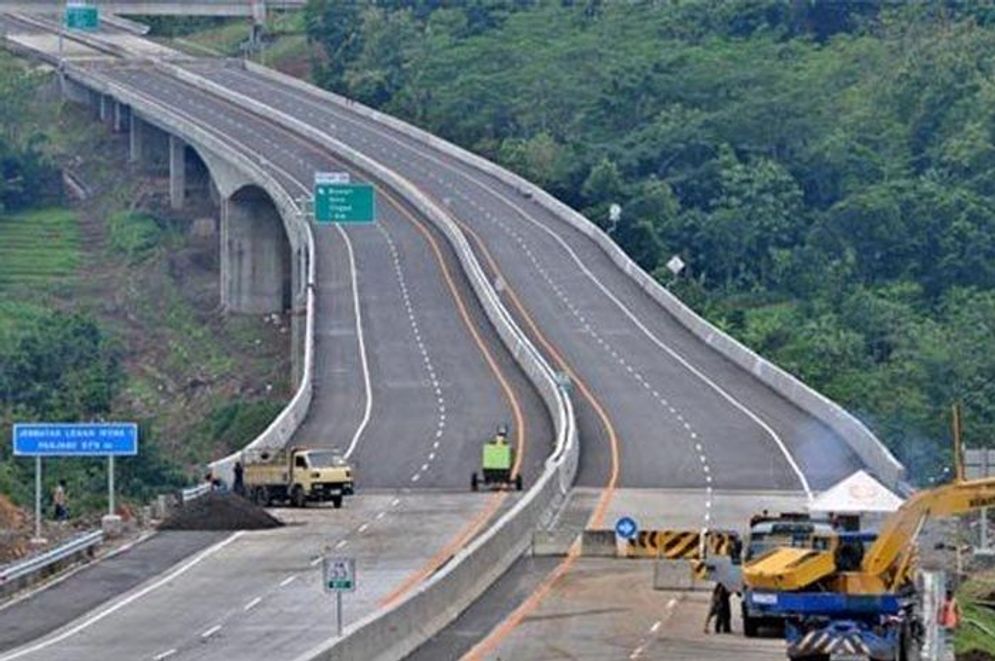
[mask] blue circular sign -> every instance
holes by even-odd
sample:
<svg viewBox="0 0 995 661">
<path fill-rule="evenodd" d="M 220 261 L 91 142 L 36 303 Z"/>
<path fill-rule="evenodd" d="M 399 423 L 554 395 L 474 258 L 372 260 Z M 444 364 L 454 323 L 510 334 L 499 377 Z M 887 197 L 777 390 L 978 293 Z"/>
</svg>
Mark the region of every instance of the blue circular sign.
<svg viewBox="0 0 995 661">
<path fill-rule="evenodd" d="M 618 519 L 615 526 L 615 531 L 618 536 L 624 539 L 631 539 L 636 536 L 638 530 L 638 526 L 635 520 L 630 517 L 626 516 Z"/>
</svg>

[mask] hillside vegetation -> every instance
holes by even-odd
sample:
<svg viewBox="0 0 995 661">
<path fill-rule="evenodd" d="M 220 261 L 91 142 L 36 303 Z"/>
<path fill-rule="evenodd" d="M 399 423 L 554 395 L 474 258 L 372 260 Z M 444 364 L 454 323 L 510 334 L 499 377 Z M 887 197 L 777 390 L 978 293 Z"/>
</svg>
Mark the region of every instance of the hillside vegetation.
<svg viewBox="0 0 995 661">
<path fill-rule="evenodd" d="M 217 236 L 189 231 L 192 218 L 170 212 L 166 204 L 166 180 L 125 163 L 127 136 L 111 134 L 88 110 L 59 102 L 49 77 L 0 52 L 0 264 L 0 463 L 0 562 L 19 553 L 18 534 L 30 527 L 22 516 L 16 525 L 7 521 L 12 505 L 30 505 L 33 497 L 33 461 L 12 457 L 10 439 L 13 422 L 46 421 L 134 420 L 140 424 L 140 453 L 118 463 L 118 483 L 123 502 L 135 504 L 203 476 L 204 462 L 243 445 L 270 424 L 289 394 L 289 327 L 283 322 L 222 314 L 218 305 Z M 43 470 L 46 497 L 57 479 L 67 479 L 73 517 L 104 510 L 106 470 L 103 459 L 48 459 Z M 60 168 L 67 167 L 91 194 L 85 201 L 63 199 Z M 190 195 L 188 213 L 215 214 L 209 203 Z"/>
<path fill-rule="evenodd" d="M 715 0 L 694 2 L 567 0 L 380 1 L 311 0 L 305 18 L 315 48 L 314 77 L 320 84 L 402 117 L 509 166 L 609 228 L 608 207 L 617 202 L 623 211 L 612 236 L 642 265 L 714 322 L 858 414 L 893 448 L 920 482 L 937 479 L 949 461 L 946 407 L 957 399 L 966 403 L 968 444 L 983 445 L 995 438 L 995 333 L 995 84 L 995 10 L 990 3 L 884 3 L 861 1 Z M 676 279 L 662 265 L 678 253 L 689 267 Z"/>
</svg>

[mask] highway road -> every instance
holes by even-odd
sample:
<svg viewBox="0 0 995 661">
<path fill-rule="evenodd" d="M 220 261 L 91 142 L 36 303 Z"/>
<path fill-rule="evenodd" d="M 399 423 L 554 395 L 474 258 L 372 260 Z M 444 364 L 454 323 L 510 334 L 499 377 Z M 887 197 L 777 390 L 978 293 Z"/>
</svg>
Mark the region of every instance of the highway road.
<svg viewBox="0 0 995 661">
<path fill-rule="evenodd" d="M 515 500 L 515 494 L 468 494 L 471 471 L 479 468 L 480 444 L 502 422 L 510 425 L 512 442 L 519 446 L 526 483 L 536 476 L 552 445 L 553 433 L 546 409 L 487 321 L 445 240 L 427 223 L 385 191 L 378 192 L 378 222 L 370 227 L 316 227 L 317 258 L 316 388 L 313 409 L 293 442 L 347 449 L 357 466 L 359 494 L 338 512 L 325 509 L 302 513 L 304 525 L 277 532 L 239 535 L 148 582 L 111 605 L 3 658 L 79 658 L 100 650 L 102 658 L 204 657 L 206 643 L 218 658 L 244 654 L 266 630 L 273 658 L 299 653 L 327 635 L 328 612 L 315 607 L 328 602 L 318 589 L 314 559 L 323 545 L 357 557 L 363 579 L 349 612 L 350 622 L 386 604 L 424 578 Z M 315 172 L 349 170 L 330 154 L 268 122 L 144 67 L 108 67 L 103 74 L 116 82 L 163 104 L 258 161 L 258 153 L 275 179 L 295 198 L 308 192 Z M 273 579 L 300 575 L 295 591 Z M 224 635 L 242 624 L 255 632 L 251 635 Z M 253 593 L 273 595 L 248 608 Z"/>
<path fill-rule="evenodd" d="M 638 490 L 664 487 L 691 489 L 683 514 L 709 523 L 718 490 L 744 493 L 759 490 L 803 491 L 824 488 L 859 467 L 859 461 L 840 438 L 690 334 L 620 271 L 591 240 L 502 182 L 450 156 L 308 91 L 246 71 L 232 62 L 200 61 L 183 66 L 233 91 L 264 102 L 275 110 L 273 117 L 260 118 L 144 67 L 108 67 L 105 75 L 194 119 L 238 148 L 266 154 L 267 166 L 288 191 L 305 194 L 314 171 L 344 169 L 326 150 L 278 126 L 280 112 L 302 120 L 392 168 L 446 208 L 465 229 L 508 305 L 552 362 L 573 376 L 582 442 L 580 486 L 629 488 L 612 504 L 606 497 L 588 505 L 599 524 L 611 506 L 619 512 L 640 498 Z M 319 400 L 300 437 L 353 449 L 362 479 L 375 486 L 412 487 L 462 487 L 476 464 L 479 440 L 500 420 L 513 420 L 514 433 L 524 432 L 527 448 L 526 479 L 534 475 L 549 448 L 550 426 L 536 398 L 503 351 L 486 352 L 498 342 L 476 308 L 464 317 L 452 292 L 468 294 L 450 254 L 442 251 L 451 269 L 431 265 L 437 257 L 417 218 L 381 194 L 383 221 L 378 227 L 319 232 Z M 288 617 L 276 611 L 269 626 L 279 629 Z M 223 607 L 215 602 L 196 605 L 200 613 Z M 361 376 L 365 354 L 370 377 L 369 390 Z M 478 343 L 471 328 L 481 328 L 487 336 Z M 138 612 L 147 619 L 156 614 L 149 605 Z M 448 283 L 445 273 L 453 273 L 458 285 Z M 355 346 L 364 335 L 367 352 Z"/>
<path fill-rule="evenodd" d="M 389 165 L 444 205 L 482 242 L 480 250 L 493 256 L 509 289 L 516 292 L 529 316 L 606 409 L 619 440 L 620 486 L 767 489 L 822 488 L 851 473 L 860 463 L 842 439 L 694 337 L 644 293 L 589 239 L 498 180 L 441 152 L 310 93 L 245 70 L 236 64 L 202 61 L 185 66 L 233 90 L 255 98 L 321 129 L 337 139 Z M 583 450 L 579 484 L 590 487 L 607 484 L 613 459 L 605 430 L 583 399 L 578 396 Z"/>
</svg>

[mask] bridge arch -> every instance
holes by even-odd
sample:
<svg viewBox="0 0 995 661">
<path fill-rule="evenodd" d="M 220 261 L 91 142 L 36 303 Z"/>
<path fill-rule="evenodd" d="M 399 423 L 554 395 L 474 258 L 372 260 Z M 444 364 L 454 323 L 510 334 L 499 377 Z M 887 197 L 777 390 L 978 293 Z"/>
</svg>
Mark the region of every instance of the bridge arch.
<svg viewBox="0 0 995 661">
<path fill-rule="evenodd" d="M 265 313 L 284 312 L 293 308 L 295 271 L 292 247 L 279 211 L 267 191 L 254 184 L 246 184 L 229 195 L 221 195 L 221 298 L 223 306 L 230 311 L 244 313 Z"/>
</svg>

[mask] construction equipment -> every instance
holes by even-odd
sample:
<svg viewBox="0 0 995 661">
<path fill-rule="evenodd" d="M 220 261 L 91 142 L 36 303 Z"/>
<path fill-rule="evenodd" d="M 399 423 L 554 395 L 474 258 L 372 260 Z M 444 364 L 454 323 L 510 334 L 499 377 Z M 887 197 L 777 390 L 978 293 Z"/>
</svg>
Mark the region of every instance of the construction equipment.
<svg viewBox="0 0 995 661">
<path fill-rule="evenodd" d="M 509 488 L 513 485 L 516 490 L 521 491 L 523 487 L 522 477 L 520 473 L 513 474 L 513 469 L 515 462 L 515 453 L 508 441 L 508 429 L 506 425 L 500 425 L 494 437 L 483 445 L 482 458 L 482 470 L 479 476 L 477 472 L 473 473 L 471 479 L 471 489 L 476 492 L 483 486 L 503 488 Z"/>
<path fill-rule="evenodd" d="M 810 544 L 800 548 L 783 546 L 764 553 L 743 565 L 743 578 L 750 607 L 764 614 L 785 618 L 789 657 L 795 659 L 829 659 L 832 654 L 846 653 L 872 659 L 909 659 L 920 642 L 923 627 L 914 579 L 917 537 L 928 518 L 961 515 L 995 504 L 995 478 L 965 481 L 959 464 L 955 482 L 916 493 L 886 519 L 878 534 L 863 532 L 814 535 Z M 955 438 L 959 443 L 959 425 L 955 424 Z"/>
<path fill-rule="evenodd" d="M 748 637 L 757 636 L 761 627 L 782 627 L 783 618 L 753 608 L 749 599 L 750 586 L 743 585 L 742 568 L 744 563 L 749 563 L 771 551 L 780 547 L 809 548 L 817 538 L 833 533 L 838 522 L 827 517 L 814 517 L 807 513 L 793 512 L 769 514 L 766 510 L 751 517 L 745 544 L 735 532 L 707 531 L 705 544 L 699 552 L 696 545 L 694 556 L 687 556 L 692 562 L 692 572 L 695 577 L 723 583 L 728 590 L 742 594 L 741 611 L 744 633 Z M 685 535 L 694 535 L 697 540 L 698 532 L 688 530 Z"/>
<path fill-rule="evenodd" d="M 309 502 L 331 502 L 336 509 L 342 507 L 343 497 L 354 493 L 352 470 L 345 458 L 337 450 L 298 448 L 278 451 L 266 451 L 245 455 L 243 482 L 246 490 L 253 501 L 260 505 L 265 506 L 278 502 L 286 502 L 297 507 L 303 507 Z"/>
</svg>

